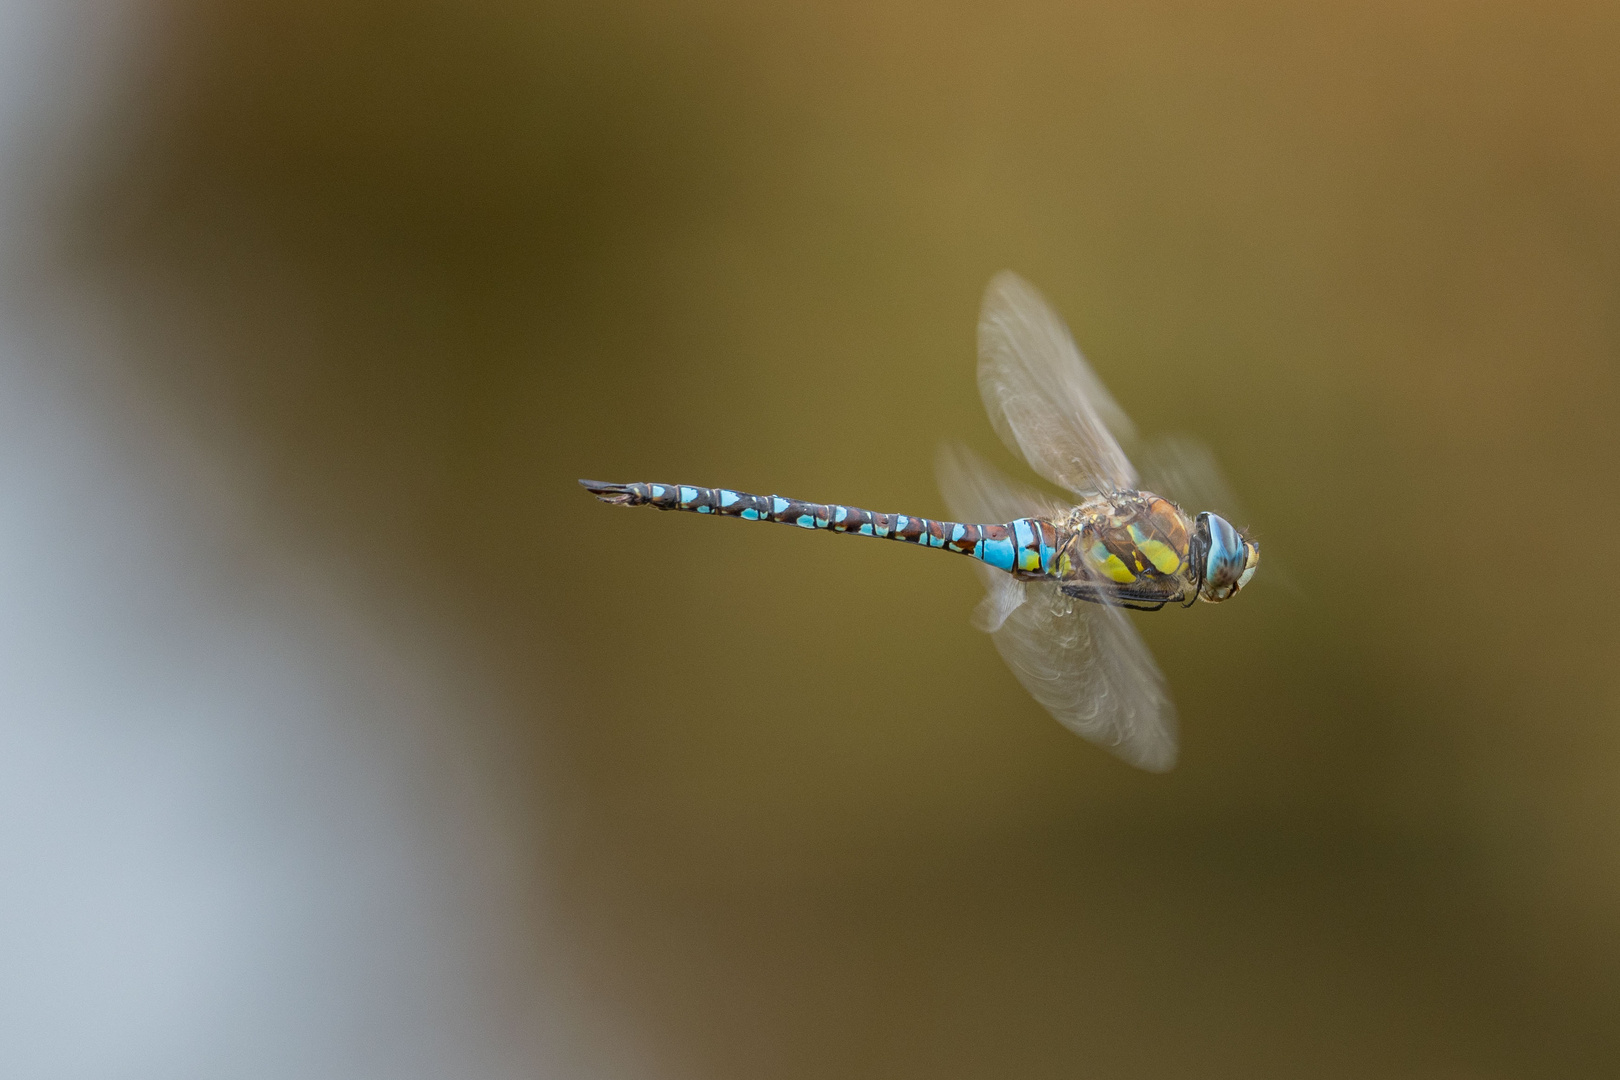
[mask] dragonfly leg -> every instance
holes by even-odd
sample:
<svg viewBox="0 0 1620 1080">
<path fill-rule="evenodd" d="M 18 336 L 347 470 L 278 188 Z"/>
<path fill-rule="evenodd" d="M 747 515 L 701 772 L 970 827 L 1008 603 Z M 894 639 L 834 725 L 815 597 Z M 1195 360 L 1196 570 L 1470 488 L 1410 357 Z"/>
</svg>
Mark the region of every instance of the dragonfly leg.
<svg viewBox="0 0 1620 1080">
<path fill-rule="evenodd" d="M 1179 602 L 1182 598 L 1181 592 L 1168 596 L 1157 596 L 1137 594 L 1113 590 L 1105 590 L 1087 586 L 1064 585 L 1060 588 L 1067 595 L 1087 602 L 1115 606 L 1138 611 L 1158 611 L 1171 602 Z"/>
</svg>

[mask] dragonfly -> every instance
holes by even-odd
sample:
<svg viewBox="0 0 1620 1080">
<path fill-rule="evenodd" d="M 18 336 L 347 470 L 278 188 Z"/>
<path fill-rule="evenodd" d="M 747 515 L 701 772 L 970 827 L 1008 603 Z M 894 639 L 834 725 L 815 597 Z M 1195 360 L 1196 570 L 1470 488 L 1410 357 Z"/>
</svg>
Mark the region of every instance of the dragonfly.
<svg viewBox="0 0 1620 1080">
<path fill-rule="evenodd" d="M 1178 754 L 1178 717 L 1160 668 L 1126 612 L 1226 601 L 1251 582 L 1260 559 L 1259 543 L 1211 509 L 1189 514 L 1178 499 L 1201 497 L 1232 501 L 1212 456 L 1197 443 L 1175 439 L 1142 449 L 1148 484 L 1124 448 L 1139 443 L 1135 428 L 1077 348 L 1065 324 L 1036 289 L 1012 272 L 1002 272 L 986 288 L 978 329 L 978 384 L 991 424 L 1004 443 L 1041 477 L 1069 494 L 1061 498 L 1013 481 L 961 445 L 946 444 L 939 455 L 939 483 L 955 522 L 685 484 L 579 482 L 600 500 L 615 505 L 641 505 L 892 540 L 965 555 L 976 561 L 987 591 L 974 613 L 973 625 L 991 634 L 998 651 L 1024 688 L 1062 725 L 1144 771 L 1163 772 L 1173 768 Z"/>
</svg>

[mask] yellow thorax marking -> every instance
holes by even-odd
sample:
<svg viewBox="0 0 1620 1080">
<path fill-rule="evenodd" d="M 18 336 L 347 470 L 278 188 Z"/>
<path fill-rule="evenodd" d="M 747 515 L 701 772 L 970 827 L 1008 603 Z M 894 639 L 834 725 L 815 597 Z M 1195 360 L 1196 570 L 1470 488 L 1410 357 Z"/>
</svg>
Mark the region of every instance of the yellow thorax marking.
<svg viewBox="0 0 1620 1080">
<path fill-rule="evenodd" d="M 1087 553 L 1094 565 L 1108 578 L 1118 583 L 1125 584 L 1135 581 L 1137 576 L 1119 557 L 1109 550 L 1100 539 L 1093 539 L 1089 542 Z"/>
<path fill-rule="evenodd" d="M 1136 547 L 1161 574 L 1171 575 L 1181 568 L 1182 559 L 1179 554 L 1165 541 L 1144 531 L 1139 525 L 1132 523 L 1127 529 Z"/>
</svg>

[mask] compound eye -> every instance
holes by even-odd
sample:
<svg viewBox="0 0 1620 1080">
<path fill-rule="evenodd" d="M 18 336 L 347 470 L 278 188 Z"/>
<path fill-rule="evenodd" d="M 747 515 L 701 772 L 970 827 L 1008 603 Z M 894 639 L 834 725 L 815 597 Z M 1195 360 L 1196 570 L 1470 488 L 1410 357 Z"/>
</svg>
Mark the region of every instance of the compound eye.
<svg viewBox="0 0 1620 1080">
<path fill-rule="evenodd" d="M 1223 599 L 1230 595 L 1244 571 L 1248 558 L 1247 546 L 1236 529 L 1216 514 L 1206 514 L 1209 540 L 1204 576 L 1206 589 L 1212 598 Z"/>
</svg>

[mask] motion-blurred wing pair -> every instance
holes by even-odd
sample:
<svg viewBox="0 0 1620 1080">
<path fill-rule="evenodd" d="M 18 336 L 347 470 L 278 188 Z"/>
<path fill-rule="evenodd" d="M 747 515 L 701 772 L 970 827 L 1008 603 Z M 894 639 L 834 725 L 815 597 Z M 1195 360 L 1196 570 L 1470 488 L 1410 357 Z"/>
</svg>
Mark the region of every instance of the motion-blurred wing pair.
<svg viewBox="0 0 1620 1080">
<path fill-rule="evenodd" d="M 1155 479 L 1145 485 L 1123 446 L 1138 444 L 1136 428 L 1080 353 L 1065 324 L 1031 285 L 1010 271 L 994 277 L 985 294 L 979 326 L 979 387 L 991 424 L 1004 443 L 1043 478 L 1083 499 L 1146 487 L 1177 499 L 1200 498 L 1194 505 L 1231 505 L 1214 458 L 1201 444 L 1182 439 L 1160 441 L 1143 456 Z M 981 565 L 987 595 L 975 613 L 975 626 L 992 634 L 999 652 L 1026 689 L 1064 726 L 1143 769 L 1165 772 L 1175 764 L 1178 744 L 1177 714 L 1163 677 L 1141 637 L 1118 604 L 1088 602 L 1065 594 L 1057 581 L 1022 581 Z M 939 456 L 939 482 L 951 513 L 962 520 L 1002 521 L 1025 516 L 1054 517 L 1067 510 L 1055 500 L 1008 479 L 962 445 L 946 445 Z"/>
</svg>

